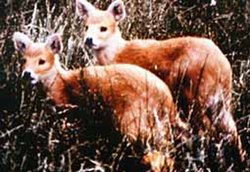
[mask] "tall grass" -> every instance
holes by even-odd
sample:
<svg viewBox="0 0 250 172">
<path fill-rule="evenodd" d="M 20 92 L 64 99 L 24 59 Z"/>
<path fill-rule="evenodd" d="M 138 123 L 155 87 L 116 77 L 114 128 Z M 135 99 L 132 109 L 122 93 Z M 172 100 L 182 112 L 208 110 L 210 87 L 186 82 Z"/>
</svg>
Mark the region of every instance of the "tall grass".
<svg viewBox="0 0 250 172">
<path fill-rule="evenodd" d="M 97 133 L 101 122 L 90 116 L 82 116 L 93 109 L 59 109 L 47 98 L 39 85 L 32 86 L 21 80 L 21 55 L 15 52 L 11 38 L 15 31 L 21 31 L 26 33 L 34 40 L 44 40 L 48 34 L 56 32 L 63 34 L 64 48 L 60 59 L 69 69 L 91 64 L 92 55 L 91 50 L 85 48 L 82 42 L 84 23 L 80 18 L 75 15 L 75 3 L 71 0 L 37 0 L 31 0 L 17 1 L 9 0 L 0 2 L 0 131 L 0 171 L 75 171 L 79 170 L 106 171 L 144 171 L 148 168 L 140 164 L 140 157 L 143 152 L 139 146 L 130 144 L 126 139 L 118 133 L 112 133 L 112 137 L 108 137 L 103 133 Z M 228 155 L 223 152 L 222 144 L 213 143 L 213 138 L 199 137 L 195 135 L 190 136 L 186 143 L 176 143 L 175 159 L 176 159 L 176 171 L 250 171 L 250 140 L 249 136 L 250 120 L 250 30 L 249 2 L 243 0 L 235 1 L 225 0 L 217 1 L 216 6 L 211 6 L 209 1 L 191 1 L 175 0 L 171 1 L 159 0 L 126 0 L 125 3 L 128 17 L 119 25 L 124 37 L 128 39 L 141 38 L 147 38 L 164 39 L 179 36 L 189 35 L 206 37 L 212 39 L 223 51 L 231 63 L 234 75 L 233 77 L 234 117 L 237 122 L 237 127 L 243 142 L 243 147 L 246 151 L 246 161 L 243 165 L 237 162 L 237 159 L 226 159 Z M 90 2 L 103 9 L 107 7 L 111 0 Z M 225 151 L 230 153 L 230 149 Z"/>
</svg>

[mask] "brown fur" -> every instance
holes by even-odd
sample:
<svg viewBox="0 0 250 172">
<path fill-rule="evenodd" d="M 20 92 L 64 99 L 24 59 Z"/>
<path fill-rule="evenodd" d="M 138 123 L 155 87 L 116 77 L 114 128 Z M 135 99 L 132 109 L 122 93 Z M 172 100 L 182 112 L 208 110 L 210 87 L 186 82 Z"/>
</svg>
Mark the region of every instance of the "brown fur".
<svg viewBox="0 0 250 172">
<path fill-rule="evenodd" d="M 214 114 L 204 113 L 209 108 L 214 108 L 214 104 L 208 101 L 215 96 L 223 102 L 225 110 L 228 111 L 230 116 L 224 116 L 219 124 L 215 124 L 216 128 L 228 133 L 232 133 L 236 140 L 237 136 L 237 132 L 235 123 L 230 123 L 234 126 L 226 126 L 221 124 L 226 122 L 228 120 L 232 120 L 231 113 L 231 104 L 232 76 L 232 71 L 229 62 L 216 45 L 210 40 L 202 38 L 185 37 L 183 38 L 175 38 L 164 41 L 146 40 L 135 40 L 126 42 L 125 47 L 115 56 L 113 60 L 107 63 L 126 63 L 135 64 L 145 68 L 154 73 L 167 83 L 174 94 L 179 105 L 186 115 L 186 119 L 189 118 L 194 119 L 195 125 L 200 125 L 203 123 L 203 128 L 210 130 L 214 121 L 214 115 L 218 115 L 220 113 Z M 190 114 L 194 101 L 197 101 L 196 108 L 197 112 Z M 101 58 L 108 59 L 108 57 L 97 56 L 97 58 Z M 189 116 L 198 114 L 203 112 L 203 115 L 195 116 Z M 197 123 L 197 119 L 201 121 L 201 123 Z"/>
<path fill-rule="evenodd" d="M 123 132 L 136 139 L 139 135 L 144 136 L 139 133 L 139 128 L 146 130 L 150 128 L 148 124 L 153 123 L 152 113 L 154 109 L 157 111 L 160 119 L 163 119 L 167 116 L 160 110 L 165 108 L 169 113 L 170 121 L 174 124 L 176 119 L 174 106 L 170 92 L 166 86 L 155 80 L 155 75 L 152 82 L 152 74 L 149 73 L 132 65 L 110 65 L 112 66 L 102 67 L 100 66 L 83 68 L 83 69 L 75 71 L 67 71 L 67 75 L 58 74 L 54 83 L 47 90 L 48 93 L 55 102 L 60 105 L 65 104 L 71 104 L 69 95 L 76 96 L 80 96 L 82 89 L 80 83 L 81 79 L 89 89 L 88 91 L 93 94 L 100 94 L 103 98 L 105 102 L 111 106 L 116 116 L 118 122 L 121 126 Z M 67 87 L 70 87 L 73 91 L 73 95 L 67 92 Z M 139 124 L 140 118 L 144 121 L 141 125 Z M 151 80 L 151 82 L 146 82 L 148 76 Z M 144 122 L 145 126 L 141 126 Z M 82 71 L 82 78 L 80 75 Z M 152 121 L 149 123 L 145 121 Z M 143 131 L 146 133 L 150 133 Z"/>
<path fill-rule="evenodd" d="M 141 40 L 143 46 L 138 45 L 138 41 L 131 41 L 127 43 L 125 48 L 120 51 L 111 63 L 133 63 L 148 69 L 157 75 L 168 84 L 173 92 L 178 91 L 178 87 L 181 82 L 183 76 L 184 87 L 180 90 L 187 98 L 190 105 L 196 97 L 202 106 L 202 107 L 206 107 L 207 100 L 210 96 L 214 96 L 217 90 L 224 90 L 224 100 L 227 105 L 228 110 L 230 111 L 230 107 L 232 83 L 232 71 L 229 62 L 218 48 L 209 40 L 201 38 L 185 37 L 187 38 L 177 38 L 164 41 L 146 41 Z"/>
<path fill-rule="evenodd" d="M 238 136 L 237 129 L 231 113 L 231 109 L 232 73 L 232 69 L 227 59 L 216 45 L 212 41 L 202 38 L 185 37 L 181 38 L 175 38 L 164 41 L 146 40 L 136 40 L 126 42 L 125 47 L 109 62 L 106 64 L 119 63 L 136 64 L 149 70 L 155 74 L 168 84 L 180 109 L 185 113 L 185 120 L 191 122 L 195 130 L 199 131 L 203 130 L 207 130 L 219 139 L 220 133 L 230 134 L 229 135 L 233 144 L 238 145 L 241 153 L 241 142 Z M 109 59 L 106 57 L 97 56 L 97 58 L 104 59 Z M 217 101 L 210 101 L 213 99 L 217 99 Z M 222 105 L 218 107 L 220 102 Z"/>
</svg>

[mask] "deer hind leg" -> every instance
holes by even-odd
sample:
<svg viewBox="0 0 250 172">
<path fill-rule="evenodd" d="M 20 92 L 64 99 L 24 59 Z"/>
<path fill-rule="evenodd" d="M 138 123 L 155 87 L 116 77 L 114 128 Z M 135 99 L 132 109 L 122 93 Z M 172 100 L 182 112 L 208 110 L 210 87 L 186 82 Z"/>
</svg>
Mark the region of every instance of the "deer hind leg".
<svg viewBox="0 0 250 172">
<path fill-rule="evenodd" d="M 122 115 L 118 115 L 122 117 L 119 119 L 121 130 L 132 142 L 139 139 L 143 144 L 147 144 L 147 151 L 142 158 L 142 163 L 149 166 L 153 172 L 172 171 L 174 162 L 173 159 L 165 155 L 164 151 L 165 152 L 168 153 L 168 147 L 171 147 L 171 138 L 169 135 L 171 125 L 166 125 L 166 123 L 170 123 L 168 113 L 165 114 L 164 119 L 161 118 L 160 112 L 153 108 L 153 109 L 146 110 L 146 108 L 135 108 L 131 107 L 126 109 L 126 112 Z M 163 170 L 168 169 L 170 170 Z"/>
<path fill-rule="evenodd" d="M 241 161 L 244 161 L 245 151 L 243 150 L 241 140 L 239 135 L 238 134 L 235 120 L 234 120 L 229 108 L 227 108 L 225 101 L 223 97 L 219 97 L 216 95 L 210 99 L 210 102 L 208 107 L 206 110 L 207 115 L 210 119 L 212 122 L 212 124 L 215 129 L 216 133 L 215 133 L 218 138 L 221 138 L 220 134 L 222 133 L 223 138 L 226 138 L 229 142 L 234 148 L 238 149 L 239 156 Z"/>
</svg>

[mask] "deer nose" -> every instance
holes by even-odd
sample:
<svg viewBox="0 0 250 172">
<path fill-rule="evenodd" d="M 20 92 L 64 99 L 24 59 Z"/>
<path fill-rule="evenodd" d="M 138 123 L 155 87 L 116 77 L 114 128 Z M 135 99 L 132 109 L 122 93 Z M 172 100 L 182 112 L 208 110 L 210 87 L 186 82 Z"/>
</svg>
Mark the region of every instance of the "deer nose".
<svg viewBox="0 0 250 172">
<path fill-rule="evenodd" d="M 29 71 L 24 71 L 23 75 L 22 73 L 22 78 L 25 80 L 31 80 L 32 79 L 31 74 Z"/>
<path fill-rule="evenodd" d="M 87 46 L 92 47 L 93 45 L 93 39 L 91 38 L 86 38 L 85 43 Z"/>
</svg>

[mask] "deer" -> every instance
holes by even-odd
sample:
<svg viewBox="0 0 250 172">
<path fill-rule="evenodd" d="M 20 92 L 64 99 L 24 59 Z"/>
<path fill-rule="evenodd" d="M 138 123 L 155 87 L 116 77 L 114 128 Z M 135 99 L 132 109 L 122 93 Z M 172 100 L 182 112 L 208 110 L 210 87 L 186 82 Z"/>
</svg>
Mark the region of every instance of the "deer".
<svg viewBox="0 0 250 172">
<path fill-rule="evenodd" d="M 83 40 L 85 44 L 92 50 L 97 61 L 97 65 L 124 64 L 132 64 L 140 66 L 150 71 L 159 77 L 169 86 L 181 115 L 182 120 L 191 123 L 194 134 L 207 132 L 218 140 L 221 140 L 221 135 L 228 137 L 231 143 L 239 148 L 240 154 L 243 154 L 240 137 L 237 131 L 237 127 L 232 112 L 232 69 L 228 60 L 216 44 L 211 40 L 206 38 L 186 36 L 167 39 L 165 40 L 143 39 L 125 40 L 122 36 L 121 32 L 119 28 L 119 24 L 126 16 L 125 6 L 122 0 L 115 0 L 110 4 L 106 10 L 98 9 L 86 0 L 76 0 L 76 14 L 84 18 L 85 34 Z"/>
<path fill-rule="evenodd" d="M 57 34 L 53 34 L 47 37 L 46 42 L 33 42 L 26 34 L 19 32 L 15 32 L 13 36 L 13 40 L 15 48 L 23 57 L 24 61 L 22 69 L 22 76 L 30 79 L 31 84 L 41 83 L 47 96 L 58 106 L 63 107 L 85 106 L 80 101 L 89 98 L 86 96 L 94 96 L 97 94 L 101 96 L 105 103 L 109 105 L 111 109 L 114 128 L 129 139 L 129 141 L 134 142 L 138 140 L 145 144 L 155 144 L 156 150 L 148 151 L 142 159 L 142 163 L 147 163 L 152 167 L 152 171 L 160 171 L 165 166 L 169 166 L 164 162 L 173 162 L 171 161 L 165 161 L 170 147 L 174 141 L 173 131 L 175 127 L 186 131 L 189 126 L 179 118 L 171 93 L 168 87 L 165 83 L 152 73 L 138 66 L 130 64 L 116 64 L 104 66 L 90 66 L 69 70 L 62 67 L 59 58 L 59 54 L 63 48 L 61 35 Z"/>
</svg>

